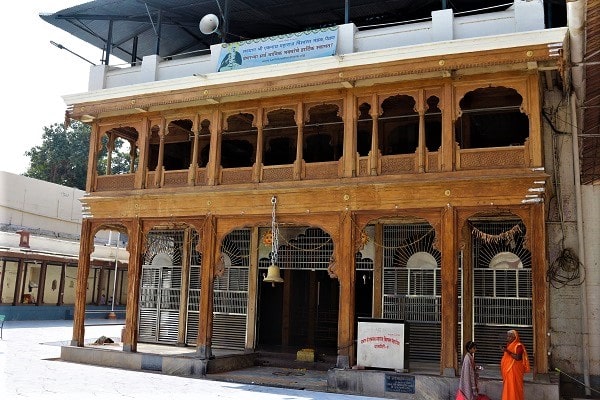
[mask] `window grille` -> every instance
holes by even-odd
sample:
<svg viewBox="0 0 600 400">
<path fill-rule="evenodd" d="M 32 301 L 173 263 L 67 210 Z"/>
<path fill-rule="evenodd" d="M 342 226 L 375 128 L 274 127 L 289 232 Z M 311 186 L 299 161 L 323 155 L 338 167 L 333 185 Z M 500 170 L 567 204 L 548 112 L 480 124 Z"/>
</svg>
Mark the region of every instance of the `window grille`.
<svg viewBox="0 0 600 400">
<path fill-rule="evenodd" d="M 434 248 L 435 232 L 432 226 L 427 223 L 416 222 L 384 225 L 383 229 L 383 318 L 402 320 L 409 324 L 409 359 L 416 361 L 438 361 L 441 348 L 441 269 L 441 253 Z"/>
<path fill-rule="evenodd" d="M 520 220 L 488 220 L 472 221 L 473 304 L 475 339 L 478 344 L 478 362 L 494 364 L 499 363 L 502 353 L 496 349 L 505 342 L 507 329 L 517 329 L 528 351 L 530 358 L 533 358 L 532 286 L 531 253 L 524 247 L 526 228 Z"/>
<path fill-rule="evenodd" d="M 224 269 L 223 275 L 216 278 L 214 283 L 213 302 L 213 339 L 212 343 L 215 348 L 245 349 L 247 307 L 248 299 L 248 277 L 250 265 L 250 229 L 240 229 L 232 232 L 224 238 L 221 247 L 221 253 L 223 257 Z"/>
</svg>

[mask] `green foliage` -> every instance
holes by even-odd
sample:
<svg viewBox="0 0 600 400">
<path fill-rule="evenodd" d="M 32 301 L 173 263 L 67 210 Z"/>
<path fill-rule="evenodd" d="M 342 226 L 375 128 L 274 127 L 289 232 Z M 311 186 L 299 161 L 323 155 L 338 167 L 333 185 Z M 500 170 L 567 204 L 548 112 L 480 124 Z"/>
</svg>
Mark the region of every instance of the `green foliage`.
<svg viewBox="0 0 600 400">
<path fill-rule="evenodd" d="M 63 124 L 54 124 L 48 127 L 44 127 L 44 133 L 42 137 L 42 144 L 34 147 L 24 154 L 30 158 L 30 164 L 25 176 L 80 189 L 85 191 L 90 141 L 90 126 L 74 120 L 69 128 L 65 128 Z M 111 167 L 111 174 L 127 173 L 129 169 L 129 154 L 122 150 L 123 142 L 118 139 L 112 154 Z M 106 146 L 106 137 L 103 137 L 101 149 L 96 163 L 98 175 L 106 174 L 107 155 Z"/>
<path fill-rule="evenodd" d="M 63 124 L 54 124 L 48 127 L 44 127 L 44 133 L 42 137 L 42 144 L 34 147 L 24 153 L 31 159 L 25 176 L 84 190 L 86 181 L 88 155 L 90 136 L 90 127 L 75 120 L 70 127 L 66 129 Z"/>
</svg>

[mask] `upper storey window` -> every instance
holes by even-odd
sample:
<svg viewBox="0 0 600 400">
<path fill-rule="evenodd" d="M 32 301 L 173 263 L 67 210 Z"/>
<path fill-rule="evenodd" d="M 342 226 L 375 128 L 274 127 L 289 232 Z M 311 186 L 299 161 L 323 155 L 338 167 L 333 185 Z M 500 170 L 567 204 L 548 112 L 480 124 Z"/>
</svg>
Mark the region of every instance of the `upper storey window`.
<svg viewBox="0 0 600 400">
<path fill-rule="evenodd" d="M 162 163 L 162 168 L 167 171 L 188 169 L 190 165 L 192 157 L 193 122 L 189 119 L 181 119 L 169 122 L 167 126 L 166 133 L 161 141 L 160 128 L 158 125 L 153 125 L 150 131 L 149 145 L 148 168 L 149 171 L 155 171 L 159 163 L 159 156 L 161 153 L 161 146 L 163 146 Z"/>
<path fill-rule="evenodd" d="M 455 126 L 455 137 L 461 149 L 498 147 L 523 145 L 529 136 L 529 121 L 527 115 L 521 111 L 522 97 L 515 89 L 503 87 L 489 87 L 475 90 L 467 93 L 460 102 L 461 115 L 457 120 Z"/>
<path fill-rule="evenodd" d="M 98 153 L 97 162 L 98 175 L 112 175 L 129 173 L 133 173 L 137 170 L 139 150 L 137 146 L 139 135 L 136 129 L 130 126 L 123 126 L 125 127 L 114 128 L 107 131 L 100 139 L 101 148 Z"/>
<path fill-rule="evenodd" d="M 372 132 L 373 120 L 370 114 L 371 105 L 367 103 L 363 103 L 359 105 L 359 114 L 357 124 L 357 151 L 360 157 L 367 156 L 371 150 L 372 140 Z"/>
<path fill-rule="evenodd" d="M 395 95 L 384 100 L 381 107 L 383 112 L 379 118 L 379 131 L 380 137 L 379 142 L 382 155 L 411 154 L 416 151 L 419 141 L 419 116 L 415 109 L 416 102 L 412 97 L 405 95 Z"/>
<path fill-rule="evenodd" d="M 210 149 L 210 137 L 211 133 L 210 126 L 210 121 L 207 119 L 205 119 L 200 122 L 200 128 L 199 132 L 197 136 L 199 152 L 198 162 L 198 166 L 202 168 L 206 167 L 208 163 L 209 159 Z"/>
<path fill-rule="evenodd" d="M 226 168 L 250 167 L 255 163 L 257 132 L 257 128 L 253 126 L 254 115 L 247 113 L 239 113 L 227 117 L 227 130 L 223 131 L 221 147 L 221 167 Z"/>
<path fill-rule="evenodd" d="M 179 170 L 188 169 L 190 165 L 192 156 L 192 146 L 193 130 L 192 132 L 193 122 L 189 119 L 183 119 L 172 121 L 168 124 L 167 133 L 165 140 L 163 164 L 165 170 Z"/>
<path fill-rule="evenodd" d="M 438 106 L 439 104 L 439 98 L 435 96 L 432 96 L 427 99 L 427 108 L 425 114 L 425 142 L 426 147 L 429 152 L 436 152 L 441 148 L 442 126 L 442 113 Z"/>
<path fill-rule="evenodd" d="M 336 104 L 323 104 L 309 108 L 309 120 L 304 129 L 304 142 L 303 149 L 304 159 L 306 163 L 336 161 L 342 158 L 344 126 L 343 121 L 339 114 L 340 107 Z"/>
<path fill-rule="evenodd" d="M 295 120 L 295 114 L 294 110 L 288 109 L 279 109 L 267 113 L 268 124 L 264 128 L 264 139 L 263 162 L 264 166 L 277 165 L 285 165 L 294 163 L 296 156 L 297 139 L 298 129 Z"/>
</svg>

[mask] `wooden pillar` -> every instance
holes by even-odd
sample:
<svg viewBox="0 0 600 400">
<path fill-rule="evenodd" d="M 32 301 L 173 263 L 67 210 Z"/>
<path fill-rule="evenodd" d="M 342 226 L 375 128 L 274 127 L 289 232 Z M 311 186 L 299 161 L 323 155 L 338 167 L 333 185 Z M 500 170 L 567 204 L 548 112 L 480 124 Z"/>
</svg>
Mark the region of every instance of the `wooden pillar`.
<svg viewBox="0 0 600 400">
<path fill-rule="evenodd" d="M 441 164 L 441 171 L 446 172 L 454 170 L 455 164 L 455 151 L 454 120 L 455 119 L 454 112 L 452 90 L 452 82 L 448 79 L 444 84 L 442 98 L 439 106 L 442 112 L 442 128 L 441 155 L 442 159 Z"/>
<path fill-rule="evenodd" d="M 136 150 L 136 143 L 133 141 L 129 140 L 130 150 L 129 154 L 130 164 L 129 169 L 129 173 L 134 173 L 135 171 Z"/>
<path fill-rule="evenodd" d="M 90 266 L 90 257 L 93 250 L 92 222 L 88 219 L 83 219 L 80 243 L 79 259 L 77 271 L 77 282 L 75 294 L 73 333 L 71 346 L 83 347 L 85 334 L 85 317 L 86 295 L 87 282 Z"/>
<path fill-rule="evenodd" d="M 64 294 L 66 275 L 66 271 L 67 265 L 68 264 L 64 263 L 61 266 L 61 273 L 59 286 L 58 291 L 59 289 L 57 305 L 60 306 L 64 304 Z"/>
<path fill-rule="evenodd" d="M 144 246 L 143 241 L 144 238 L 140 219 L 136 218 L 133 222 L 128 233 L 129 237 L 128 245 L 129 257 L 128 264 L 127 300 L 125 322 L 125 331 L 123 337 L 123 351 L 133 352 L 137 352 L 138 323 L 139 309 L 140 287 L 142 254 Z"/>
<path fill-rule="evenodd" d="M 195 184 L 196 176 L 196 171 L 198 167 L 199 140 L 199 138 L 201 129 L 200 124 L 200 117 L 197 113 L 194 118 L 193 126 L 192 149 L 192 157 L 188 172 L 188 186 L 192 186 Z"/>
<path fill-rule="evenodd" d="M 39 306 L 45 303 L 43 301 L 45 290 L 46 275 L 47 269 L 47 261 L 42 261 L 40 270 L 40 274 L 37 284 L 38 282 L 38 289 L 37 293 L 36 304 Z"/>
<path fill-rule="evenodd" d="M 151 128 L 149 119 L 145 116 L 142 121 L 141 126 L 139 130 L 138 139 L 137 145 L 139 150 L 138 165 L 137 170 L 135 175 L 134 184 L 135 189 L 140 189 L 146 186 L 146 176 L 148 160 L 149 144 L 149 138 L 151 134 Z"/>
<path fill-rule="evenodd" d="M 417 110 L 419 117 L 418 140 L 417 154 L 418 172 L 425 172 L 426 154 L 425 122 L 425 107 L 424 90 L 418 90 Z"/>
<path fill-rule="evenodd" d="M 86 192 L 90 192 L 94 191 L 96 186 L 95 183 L 97 175 L 96 167 L 98 158 L 100 141 L 99 132 L 99 128 L 97 123 L 93 123 L 91 127 L 90 140 L 90 145 L 88 153 L 87 182 L 86 180 Z"/>
<path fill-rule="evenodd" d="M 246 321 L 247 331 L 245 348 L 250 350 L 254 349 L 257 337 L 256 333 L 258 314 L 257 310 L 258 298 L 258 285 L 259 279 L 258 258 L 259 236 L 259 231 L 257 227 L 255 227 L 251 230 L 250 245 L 250 259 L 248 277 L 248 293 L 247 316 L 247 323 Z"/>
<path fill-rule="evenodd" d="M 534 374 L 543 374 L 547 373 L 549 367 L 547 354 L 549 347 L 548 328 L 549 324 L 548 315 L 549 306 L 548 285 L 546 281 L 546 251 L 545 212 L 543 202 L 530 206 L 531 223 L 527 230 L 528 241 L 530 248 L 532 259 L 533 318 L 535 355 L 533 370 Z"/>
<path fill-rule="evenodd" d="M 371 149 L 369 155 L 369 163 L 370 175 L 378 175 L 379 167 L 378 169 L 379 155 L 379 126 L 378 122 L 379 112 L 379 107 L 378 98 L 377 94 L 373 94 L 372 99 L 372 106 L 370 110 L 370 114 L 372 118 L 372 132 Z"/>
<path fill-rule="evenodd" d="M 220 152 L 221 141 L 220 139 L 222 127 L 221 118 L 221 113 L 217 110 L 215 110 L 212 118 L 215 123 L 210 136 L 209 159 L 206 167 L 207 179 L 207 185 L 215 185 L 218 179 L 220 168 L 220 158 L 221 150 Z"/>
<path fill-rule="evenodd" d="M 13 297 L 12 306 L 16 305 L 21 302 L 20 294 L 22 294 L 21 291 L 22 283 L 24 275 L 25 264 L 23 260 L 24 259 L 19 259 L 17 269 L 17 273 Z"/>
<path fill-rule="evenodd" d="M 527 81 L 528 87 L 528 100 L 529 138 L 529 154 L 526 154 L 527 159 L 525 161 L 527 166 L 536 167 L 544 167 L 543 158 L 544 150 L 542 140 L 542 125 L 541 118 L 542 114 L 538 75 L 536 70 L 536 74 L 530 74 Z"/>
<path fill-rule="evenodd" d="M 190 255 L 191 247 L 191 239 L 190 228 L 184 230 L 183 237 L 182 262 L 181 282 L 179 306 L 178 333 L 177 346 L 185 347 L 186 341 L 186 325 L 188 308 L 187 307 L 188 302 L 189 286 L 190 263 L 191 259 Z"/>
<path fill-rule="evenodd" d="M 252 175 L 253 182 L 257 183 L 261 181 L 262 170 L 264 142 L 264 127 L 263 118 L 264 111 L 262 107 L 258 110 L 256 123 L 257 129 L 257 139 L 255 149 L 256 153 L 255 158 L 255 163 L 253 169 L 253 177 Z"/>
<path fill-rule="evenodd" d="M 345 109 L 343 121 L 344 121 L 343 164 L 343 177 L 355 177 L 357 174 L 357 159 L 356 155 L 357 149 L 357 112 L 358 114 L 357 100 L 351 91 L 347 91 L 346 98 L 344 104 Z"/>
<path fill-rule="evenodd" d="M 303 139 L 304 117 L 303 115 L 304 111 L 303 103 L 301 101 L 297 106 L 297 111 L 295 117 L 296 119 L 297 129 L 296 159 L 294 164 L 293 177 L 294 180 L 300 180 L 302 177 L 303 155 Z"/>
<path fill-rule="evenodd" d="M 155 172 L 155 179 L 154 183 L 155 187 L 162 186 L 163 166 L 164 150 L 166 122 L 164 118 L 161 119 L 159 134 L 159 150 L 157 166 Z"/>
<path fill-rule="evenodd" d="M 354 343 L 355 329 L 355 277 L 354 266 L 355 246 L 354 239 L 355 235 L 351 212 L 345 211 L 340 216 L 339 227 L 340 225 L 339 234 L 336 241 L 334 238 L 335 251 L 337 268 L 336 269 L 340 287 L 339 300 L 338 333 L 338 343 L 337 368 L 346 368 L 353 364 L 355 360 L 355 347 Z"/>
<path fill-rule="evenodd" d="M 441 220 L 441 229 L 440 248 L 442 257 L 441 262 L 441 285 L 442 289 L 441 300 L 441 314 L 444 318 L 441 318 L 441 358 L 440 373 L 445 376 L 456 376 L 458 362 L 456 346 L 457 341 L 458 307 L 457 301 L 458 297 L 457 285 L 458 279 L 457 250 L 456 242 L 457 232 L 455 218 L 455 213 L 453 207 L 448 204 L 442 211 Z"/>
<path fill-rule="evenodd" d="M 383 316 L 383 275 L 383 246 L 375 246 L 373 278 L 373 303 L 372 318 L 382 318 Z M 375 230 L 374 243 L 383 243 L 383 226 L 380 222 L 375 225 Z"/>
<path fill-rule="evenodd" d="M 110 132 L 108 133 L 107 154 L 106 167 L 105 174 L 107 175 L 111 175 L 112 173 L 112 153 L 114 149 L 114 145 L 116 137 L 115 133 Z"/>
<path fill-rule="evenodd" d="M 202 259 L 201 282 L 201 291 L 199 309 L 199 320 L 197 344 L 196 352 L 199 357 L 205 359 L 211 358 L 212 354 L 211 346 L 212 342 L 213 306 L 214 275 L 215 271 L 216 255 L 216 220 L 212 215 L 208 215 L 201 234 L 202 242 Z"/>
<path fill-rule="evenodd" d="M 462 267 L 462 291 L 461 295 L 462 303 L 462 328 L 461 349 L 464 348 L 466 341 L 474 339 L 474 311 L 473 282 L 474 269 L 473 262 L 473 248 L 472 233 L 467 221 L 461 218 L 459 223 L 457 224 L 459 231 L 461 241 L 460 252 L 460 260 Z"/>
</svg>

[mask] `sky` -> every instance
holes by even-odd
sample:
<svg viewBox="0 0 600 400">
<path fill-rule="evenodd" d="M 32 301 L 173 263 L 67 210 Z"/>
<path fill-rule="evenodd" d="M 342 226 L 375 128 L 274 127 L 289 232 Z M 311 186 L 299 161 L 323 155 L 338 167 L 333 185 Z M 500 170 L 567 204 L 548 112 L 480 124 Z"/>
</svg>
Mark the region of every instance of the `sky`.
<svg viewBox="0 0 600 400">
<path fill-rule="evenodd" d="M 0 171 L 22 174 L 29 168 L 29 158 L 23 154 L 34 147 L 42 144 L 43 127 L 63 122 L 66 106 L 61 96 L 86 92 L 91 64 L 68 52 L 51 45 L 50 40 L 58 43 L 96 64 L 100 64 L 102 51 L 44 21 L 39 17 L 39 13 L 51 13 L 86 2 L 88 0 L 21 0 L 11 3 L 10 7 L 6 8 L 0 30 L 5 54 L 0 72 L 0 86 L 3 96 L 1 111 L 3 124 L 2 141 L 0 148 Z"/>
</svg>

